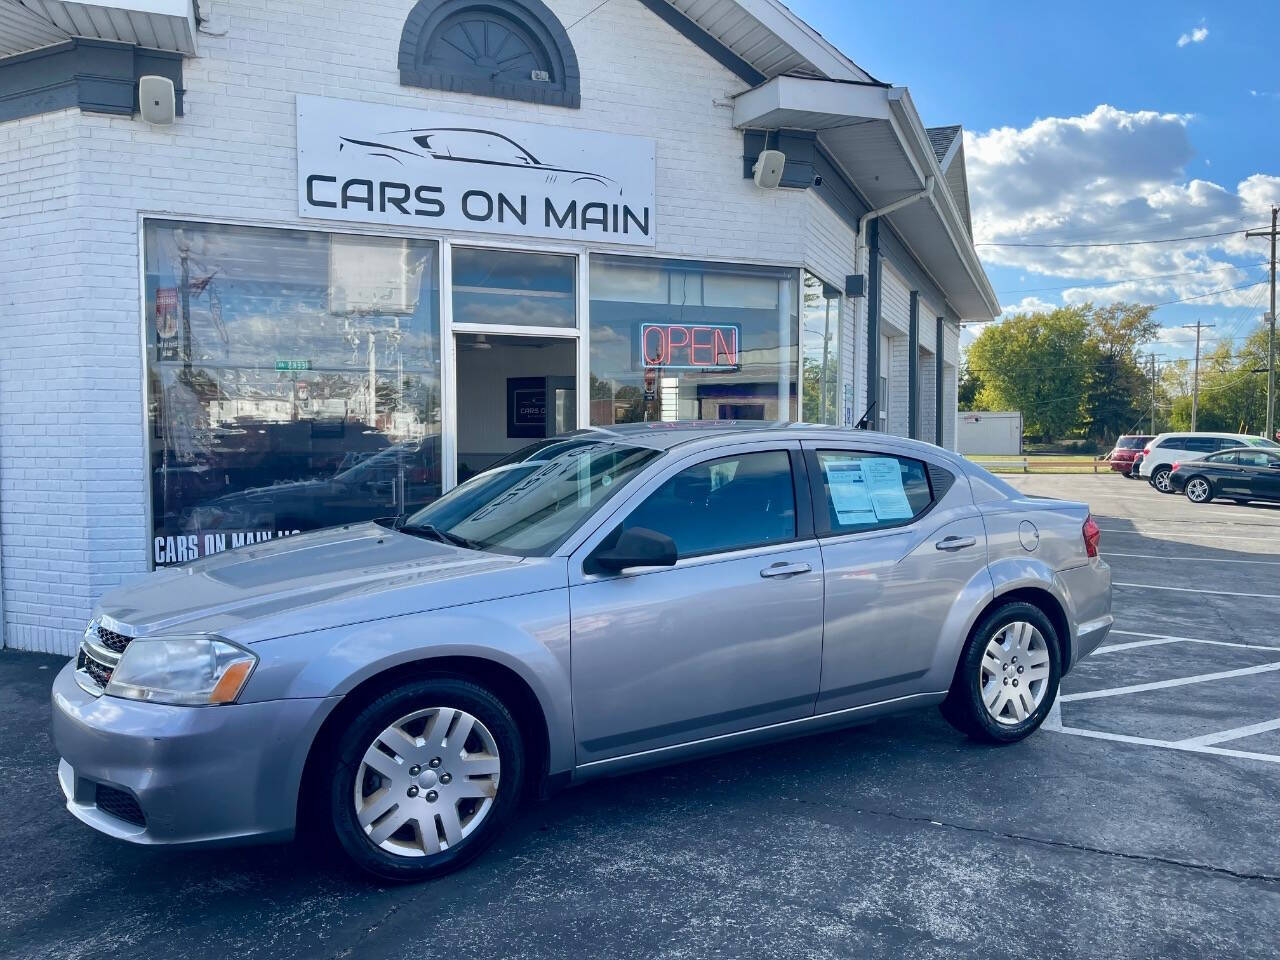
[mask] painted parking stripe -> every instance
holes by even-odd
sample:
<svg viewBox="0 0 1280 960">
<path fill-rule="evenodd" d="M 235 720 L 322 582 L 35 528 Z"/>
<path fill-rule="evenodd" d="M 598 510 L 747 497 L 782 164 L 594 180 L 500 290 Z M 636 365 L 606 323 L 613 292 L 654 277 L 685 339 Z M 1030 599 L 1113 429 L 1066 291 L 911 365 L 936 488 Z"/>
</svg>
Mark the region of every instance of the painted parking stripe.
<svg viewBox="0 0 1280 960">
<path fill-rule="evenodd" d="M 1207 745 L 1186 744 L 1178 741 L 1166 741 L 1071 727 L 1060 726 L 1048 728 L 1054 732 L 1093 739 L 1156 747 L 1197 754 L 1248 759 L 1274 763 L 1280 763 L 1280 755 L 1276 755 L 1231 749 Z"/>
<path fill-rule="evenodd" d="M 1277 543 L 1277 536 L 1249 536 L 1220 534 L 1211 532 L 1199 533 L 1179 530 L 1175 532 L 1180 539 L 1193 538 L 1200 539 L 1223 540 L 1257 541 L 1271 543 Z M 1143 537 L 1150 540 L 1157 535 L 1155 531 L 1125 530 L 1116 528 L 1100 527 L 1100 531 L 1112 535 L 1127 535 Z M 1158 535 L 1172 535 L 1173 532 L 1165 532 Z"/>
<path fill-rule="evenodd" d="M 1275 730 L 1280 729 L 1280 718 L 1192 738 L 1176 741 L 1177 744 L 1187 746 L 1205 746 L 1238 739 Z"/>
<path fill-rule="evenodd" d="M 1280 594 L 1265 594 L 1227 591 L 1180 587 L 1113 581 L 1112 586 L 1178 592 L 1184 592 L 1222 596 L 1265 599 L 1280 599 Z"/>
<path fill-rule="evenodd" d="M 1194 557 L 1159 555 L 1123 553 L 1104 551 L 1103 557 L 1117 557 L 1164 560 L 1178 562 L 1205 562 L 1274 565 L 1280 566 L 1280 560 L 1247 560 L 1201 557 Z"/>
<path fill-rule="evenodd" d="M 1155 639 L 1174 642 L 1183 642 L 1230 647 L 1273 651 L 1280 648 L 1273 646 L 1240 642 L 1159 634 L 1154 634 L 1114 628 L 1109 632 L 1113 635 L 1124 635 Z M 1108 647 L 1099 649 L 1113 649 L 1112 645 Z"/>
<path fill-rule="evenodd" d="M 1208 674 L 1164 680 L 1059 696 L 1060 702 L 1074 702 L 1144 692 L 1201 683 L 1216 680 L 1228 679 L 1280 670 L 1280 661 L 1265 664 Z"/>
<path fill-rule="evenodd" d="M 1109 644 L 1095 648 L 1091 655 L 1095 655 L 1100 653 L 1115 652 L 1132 649 L 1174 643 L 1185 642 L 1183 638 L 1173 637 L 1157 637 L 1149 639 L 1113 644 Z"/>
</svg>

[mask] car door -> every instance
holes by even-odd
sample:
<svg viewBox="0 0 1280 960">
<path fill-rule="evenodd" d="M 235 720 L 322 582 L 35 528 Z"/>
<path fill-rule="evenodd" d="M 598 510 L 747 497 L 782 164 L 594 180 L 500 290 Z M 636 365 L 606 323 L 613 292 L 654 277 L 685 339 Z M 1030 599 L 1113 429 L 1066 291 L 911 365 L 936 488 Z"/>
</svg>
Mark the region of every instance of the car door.
<svg viewBox="0 0 1280 960">
<path fill-rule="evenodd" d="M 1280 468 L 1271 467 L 1277 458 L 1268 452 L 1260 450 L 1241 450 L 1236 454 L 1239 475 L 1233 491 L 1223 487 L 1223 493 L 1235 492 L 1253 499 L 1280 499 Z"/>
<path fill-rule="evenodd" d="M 869 449 L 856 444 L 803 441 L 814 502 L 814 522 L 822 552 L 825 581 L 822 681 L 817 710 L 819 714 L 946 688 L 954 667 L 954 656 L 940 652 L 940 642 L 962 595 L 969 592 L 976 601 L 991 590 L 985 526 L 965 480 L 943 464 L 918 455 Z"/>
<path fill-rule="evenodd" d="M 798 442 L 723 447 L 678 462 L 630 496 L 573 554 L 570 565 L 572 683 L 579 764 L 634 754 L 812 715 L 818 690 L 822 631 L 822 561 L 813 533 L 807 492 L 795 472 L 804 468 Z M 676 541 L 678 559 L 674 567 L 641 569 L 612 575 L 588 572 L 590 555 L 613 544 L 623 528 L 648 527 Z"/>
</svg>

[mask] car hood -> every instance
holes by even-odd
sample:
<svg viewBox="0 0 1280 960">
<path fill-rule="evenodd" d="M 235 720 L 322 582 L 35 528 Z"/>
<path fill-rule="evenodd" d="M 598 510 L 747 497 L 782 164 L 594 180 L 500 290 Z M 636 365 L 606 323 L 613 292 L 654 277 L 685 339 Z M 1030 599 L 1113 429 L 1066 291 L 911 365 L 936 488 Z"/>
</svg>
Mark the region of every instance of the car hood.
<svg viewBox="0 0 1280 960">
<path fill-rule="evenodd" d="M 216 633 L 242 643 L 567 586 L 564 558 L 519 558 L 469 550 L 397 532 L 370 522 L 286 537 L 208 557 L 177 567 L 156 572 L 104 596 L 98 609 L 110 628 L 134 637 L 185 632 Z"/>
</svg>

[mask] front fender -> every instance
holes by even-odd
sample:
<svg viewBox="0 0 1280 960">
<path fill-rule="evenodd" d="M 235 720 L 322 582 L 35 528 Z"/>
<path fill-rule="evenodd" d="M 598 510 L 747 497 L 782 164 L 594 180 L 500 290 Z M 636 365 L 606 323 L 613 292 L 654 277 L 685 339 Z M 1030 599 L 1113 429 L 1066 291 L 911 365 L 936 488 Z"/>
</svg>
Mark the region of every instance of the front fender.
<svg viewBox="0 0 1280 960">
<path fill-rule="evenodd" d="M 401 664 L 447 657 L 475 657 L 508 668 L 526 683 L 538 701 L 547 723 L 549 773 L 568 771 L 573 765 L 573 742 L 570 675 L 568 590 L 558 589 L 283 637 L 253 645 L 261 659 L 246 691 L 247 700 L 329 698 L 330 709 L 362 682 Z"/>
</svg>

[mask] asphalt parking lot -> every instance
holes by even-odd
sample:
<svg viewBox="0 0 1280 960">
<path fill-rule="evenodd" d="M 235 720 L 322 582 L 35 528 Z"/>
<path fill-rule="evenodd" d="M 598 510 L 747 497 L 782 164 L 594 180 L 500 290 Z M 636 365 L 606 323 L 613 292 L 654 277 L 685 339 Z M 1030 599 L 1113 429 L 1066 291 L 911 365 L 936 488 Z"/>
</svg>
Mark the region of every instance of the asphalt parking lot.
<svg viewBox="0 0 1280 960">
<path fill-rule="evenodd" d="M 1061 706 L 1044 730 L 1018 746 L 993 750 L 964 741 L 932 710 L 858 728 L 589 785 L 530 807 L 506 836 L 473 867 L 427 886 L 389 888 L 352 876 L 306 845 L 187 853 L 138 849 L 99 837 L 63 811 L 48 732 L 47 692 L 58 658 L 0 652 L 0 804 L 10 823 L 0 850 L 0 955 L 9 957 L 476 958 L 613 957 L 1274 957 L 1280 936 L 1280 650 L 1280 509 L 1191 504 L 1116 476 L 1016 476 L 1012 482 L 1029 492 L 1089 500 L 1103 530 L 1102 549 L 1113 568 L 1117 630 L 1064 682 Z"/>
</svg>

